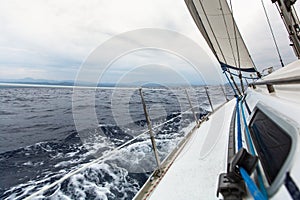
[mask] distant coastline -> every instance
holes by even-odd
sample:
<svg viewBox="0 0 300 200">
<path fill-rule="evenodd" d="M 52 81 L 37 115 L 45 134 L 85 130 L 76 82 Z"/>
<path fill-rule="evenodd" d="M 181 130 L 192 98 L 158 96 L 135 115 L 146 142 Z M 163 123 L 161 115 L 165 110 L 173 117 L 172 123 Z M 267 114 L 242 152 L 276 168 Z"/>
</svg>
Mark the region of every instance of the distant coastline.
<svg viewBox="0 0 300 200">
<path fill-rule="evenodd" d="M 39 79 L 27 78 L 23 78 L 25 79 L 0 79 L 0 86 L 9 86 L 28 87 L 64 87 L 71 88 L 75 86 L 82 87 L 115 87 L 115 84 L 109 83 L 102 83 L 95 85 L 94 83 L 86 82 L 75 82 L 71 80 L 65 80 L 59 81 L 55 80 Z"/>
<path fill-rule="evenodd" d="M 187 85 L 176 83 L 163 83 L 165 84 L 151 83 L 138 82 L 128 83 L 123 83 L 119 84 L 113 83 L 99 83 L 97 84 L 89 82 L 75 82 L 71 80 L 59 81 L 54 80 L 38 79 L 29 78 L 26 78 L 22 79 L 0 79 L 0 87 L 48 87 L 69 88 L 77 87 L 88 88 L 102 87 L 107 88 L 115 87 L 134 88 L 139 87 L 142 85 L 144 87 L 157 88 L 166 87 L 164 86 L 173 87 L 180 87 L 195 86 L 195 87 L 204 85 L 198 84 Z"/>
</svg>

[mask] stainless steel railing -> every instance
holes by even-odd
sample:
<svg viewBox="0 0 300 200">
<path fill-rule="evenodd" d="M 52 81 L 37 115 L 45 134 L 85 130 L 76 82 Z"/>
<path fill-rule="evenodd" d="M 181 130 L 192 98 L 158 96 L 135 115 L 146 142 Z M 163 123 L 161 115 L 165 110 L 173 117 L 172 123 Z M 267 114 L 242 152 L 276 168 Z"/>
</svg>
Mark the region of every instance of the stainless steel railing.
<svg viewBox="0 0 300 200">
<path fill-rule="evenodd" d="M 300 84 L 300 76 L 297 76 L 293 77 L 277 79 L 262 81 L 264 80 L 260 81 L 251 83 L 249 85 L 255 89 L 257 85 L 266 85 L 269 92 L 270 93 L 276 92 L 273 86 L 274 85 L 279 85 L 296 84 Z"/>
</svg>

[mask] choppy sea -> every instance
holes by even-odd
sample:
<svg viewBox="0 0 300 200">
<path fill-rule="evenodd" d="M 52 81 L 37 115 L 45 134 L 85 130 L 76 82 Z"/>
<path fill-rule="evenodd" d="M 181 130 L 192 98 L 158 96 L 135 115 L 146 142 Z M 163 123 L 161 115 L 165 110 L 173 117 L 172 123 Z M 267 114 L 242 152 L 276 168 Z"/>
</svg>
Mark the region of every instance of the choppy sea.
<svg viewBox="0 0 300 200">
<path fill-rule="evenodd" d="M 0 199 L 22 199 L 61 178 L 70 172 L 100 157 L 105 158 L 98 162 L 93 164 L 40 195 L 38 199 L 132 199 L 139 190 L 156 167 L 155 160 L 151 146 L 140 95 L 138 89 L 128 88 L 117 89 L 107 88 L 90 89 L 84 88 L 78 91 L 75 99 L 73 88 L 27 87 L 5 87 L 1 86 L 0 92 Z M 194 117 L 185 93 L 182 88 L 175 88 L 171 89 L 161 88 L 151 89 L 143 89 L 144 96 L 152 123 L 160 158 L 161 161 L 172 151 L 194 124 Z M 212 111 L 203 86 L 187 89 L 198 118 Z M 214 107 L 220 105 L 226 101 L 219 86 L 211 86 L 208 90 Z M 93 96 L 92 103 L 97 121 L 90 114 L 90 106 L 84 98 Z M 74 112 L 81 117 L 74 119 Z M 123 148 L 116 149 L 127 142 Z M 79 128 L 78 124 L 85 124 Z"/>
</svg>

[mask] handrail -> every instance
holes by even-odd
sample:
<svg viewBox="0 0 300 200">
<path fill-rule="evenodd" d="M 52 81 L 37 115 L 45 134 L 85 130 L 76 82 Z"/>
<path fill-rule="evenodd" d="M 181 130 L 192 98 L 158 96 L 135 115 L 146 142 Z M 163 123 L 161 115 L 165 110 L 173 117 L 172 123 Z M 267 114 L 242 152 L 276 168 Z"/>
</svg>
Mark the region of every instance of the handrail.
<svg viewBox="0 0 300 200">
<path fill-rule="evenodd" d="M 266 85 L 269 93 L 274 93 L 275 91 L 273 85 L 278 85 L 295 84 L 300 84 L 300 76 L 296 76 L 294 77 L 282 78 L 278 79 L 268 80 L 263 80 L 255 82 L 250 83 L 249 86 L 253 87 L 253 89 L 256 89 L 256 85 Z"/>
<path fill-rule="evenodd" d="M 263 81 L 265 80 L 250 83 L 250 85 L 268 85 L 266 84 L 276 85 L 293 84 L 300 84 L 300 76 L 296 76 L 294 77 L 284 78 L 269 80 L 267 80 Z"/>
</svg>

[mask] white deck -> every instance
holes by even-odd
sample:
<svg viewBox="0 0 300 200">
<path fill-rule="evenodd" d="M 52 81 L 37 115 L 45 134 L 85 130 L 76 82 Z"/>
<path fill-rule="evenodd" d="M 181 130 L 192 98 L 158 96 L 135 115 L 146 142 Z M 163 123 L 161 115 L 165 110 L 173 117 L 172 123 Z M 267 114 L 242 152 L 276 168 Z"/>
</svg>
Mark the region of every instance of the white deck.
<svg viewBox="0 0 300 200">
<path fill-rule="evenodd" d="M 195 133 L 178 156 L 173 164 L 148 199 L 161 199 L 165 200 L 170 199 L 175 200 L 198 199 L 217 199 L 216 194 L 219 174 L 226 171 L 227 159 L 227 151 L 230 123 L 235 104 L 235 99 L 226 104 L 210 116 L 209 120 L 203 123 L 199 129 Z"/>
<path fill-rule="evenodd" d="M 225 172 L 227 167 L 227 160 L 229 128 L 233 110 L 236 100 L 232 100 L 213 114 L 208 121 L 203 123 L 199 129 L 194 133 L 173 164 L 150 195 L 148 199 L 170 199 L 174 200 L 195 199 L 219 199 L 216 195 L 219 174 Z M 295 122 L 299 125 L 300 121 L 299 115 L 300 111 L 300 89 L 298 84 L 290 84 L 288 85 L 274 85 L 275 92 L 270 94 L 265 85 L 257 86 L 257 89 L 248 89 L 246 99 L 251 111 L 259 101 L 275 110 L 281 116 L 286 116 Z M 300 61 L 292 64 L 264 78 L 264 80 L 272 80 L 280 79 L 281 71 L 286 78 L 291 77 L 291 74 L 296 77 L 300 75 L 300 71 L 295 66 L 300 66 Z M 290 173 L 297 185 L 300 185 L 300 159 L 296 156 L 293 162 L 293 166 L 289 169 Z M 288 199 L 290 196 L 283 184 L 271 199 Z M 300 154 L 300 148 L 297 144 L 296 155 Z"/>
</svg>

